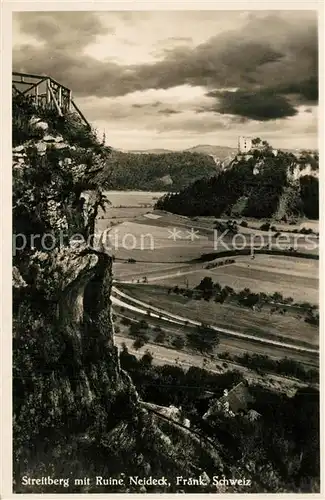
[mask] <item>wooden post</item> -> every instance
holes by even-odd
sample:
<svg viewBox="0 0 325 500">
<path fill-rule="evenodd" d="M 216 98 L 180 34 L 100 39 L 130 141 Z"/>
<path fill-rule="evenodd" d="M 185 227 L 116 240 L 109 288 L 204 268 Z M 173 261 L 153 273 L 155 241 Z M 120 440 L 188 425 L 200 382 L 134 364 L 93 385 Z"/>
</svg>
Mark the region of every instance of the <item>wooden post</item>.
<svg viewBox="0 0 325 500">
<path fill-rule="evenodd" d="M 62 108 L 62 89 L 59 85 L 58 92 L 58 103 L 61 110 Z"/>
<path fill-rule="evenodd" d="M 46 99 L 47 105 L 49 105 L 51 101 L 50 84 L 50 79 L 47 79 L 46 82 Z"/>
<path fill-rule="evenodd" d="M 17 93 L 18 94 L 22 96 L 24 96 L 23 92 L 22 92 L 14 85 L 13 84 L 13 88 Z"/>
<path fill-rule="evenodd" d="M 65 113 L 68 113 L 70 111 L 69 96 L 69 92 L 68 90 L 64 90 L 64 107 Z"/>
<path fill-rule="evenodd" d="M 62 117 L 62 112 L 60 107 L 59 106 L 52 89 L 50 85 L 49 88 L 50 94 L 52 98 L 52 100 L 53 102 L 60 117 L 61 115 Z"/>
<path fill-rule="evenodd" d="M 39 88 L 38 87 L 38 83 L 35 88 L 35 98 L 37 108 L 39 104 L 39 100 L 38 96 L 39 92 L 38 93 Z"/>
<path fill-rule="evenodd" d="M 83 120 L 88 129 L 91 130 L 91 127 L 87 120 L 83 114 L 73 100 L 71 102 L 74 107 L 80 116 Z"/>
</svg>

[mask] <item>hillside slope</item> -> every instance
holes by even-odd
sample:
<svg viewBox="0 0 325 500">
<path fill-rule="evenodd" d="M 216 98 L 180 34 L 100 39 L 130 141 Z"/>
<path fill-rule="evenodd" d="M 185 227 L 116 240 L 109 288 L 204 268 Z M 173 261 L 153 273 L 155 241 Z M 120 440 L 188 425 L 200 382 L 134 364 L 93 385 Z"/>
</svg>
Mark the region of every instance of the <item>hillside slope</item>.
<svg viewBox="0 0 325 500">
<path fill-rule="evenodd" d="M 174 152 L 157 154 L 153 153 L 144 154 L 138 153 L 129 153 L 121 152 L 114 150 L 110 156 L 101 174 L 102 181 L 108 189 L 120 189 L 165 190 L 167 185 L 171 191 L 178 191 L 198 179 L 215 175 L 217 168 L 214 161 L 211 157 L 204 154 L 184 152 Z"/>
<path fill-rule="evenodd" d="M 222 161 L 226 158 L 231 155 L 236 154 L 237 150 L 237 148 L 227 147 L 229 146 L 207 145 L 198 145 L 193 147 L 186 150 L 186 151 L 194 153 L 201 153 L 213 156 L 219 158 L 220 161 Z"/>
<path fill-rule="evenodd" d="M 288 219 L 292 217 L 301 216 L 314 219 L 318 219 L 318 191 L 319 187 L 318 174 L 318 160 L 304 155 L 299 159 L 291 153 L 280 151 L 275 152 L 268 146 L 263 150 L 258 150 L 245 155 L 237 155 L 223 166 L 217 175 L 209 179 L 202 179 L 197 181 L 177 194 L 168 194 L 157 202 L 156 208 L 180 214 L 193 216 L 202 215 L 212 215 L 217 217 L 224 215 L 264 218 Z"/>
<path fill-rule="evenodd" d="M 134 150 L 126 151 L 122 150 L 120 151 L 125 153 L 140 154 L 158 154 L 177 153 L 186 152 L 195 153 L 199 153 L 211 156 L 219 157 L 221 161 L 231 154 L 237 153 L 237 148 L 226 146 L 213 145 L 205 144 L 190 147 L 183 150 L 172 150 L 160 148 L 153 149 L 139 150 Z"/>
</svg>

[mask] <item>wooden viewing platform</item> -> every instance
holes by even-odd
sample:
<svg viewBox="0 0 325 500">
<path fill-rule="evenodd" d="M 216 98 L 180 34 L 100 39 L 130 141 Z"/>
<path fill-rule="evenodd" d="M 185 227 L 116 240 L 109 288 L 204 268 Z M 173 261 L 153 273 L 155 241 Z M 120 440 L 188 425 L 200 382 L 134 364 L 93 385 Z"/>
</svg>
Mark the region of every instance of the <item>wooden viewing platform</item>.
<svg viewBox="0 0 325 500">
<path fill-rule="evenodd" d="M 73 109 L 77 113 L 88 128 L 92 128 L 85 117 L 72 99 L 72 91 L 49 76 L 31 74 L 16 72 L 12 72 L 12 85 L 13 95 L 24 96 L 29 97 L 36 107 L 47 108 L 55 110 L 61 117 L 70 113 Z"/>
</svg>

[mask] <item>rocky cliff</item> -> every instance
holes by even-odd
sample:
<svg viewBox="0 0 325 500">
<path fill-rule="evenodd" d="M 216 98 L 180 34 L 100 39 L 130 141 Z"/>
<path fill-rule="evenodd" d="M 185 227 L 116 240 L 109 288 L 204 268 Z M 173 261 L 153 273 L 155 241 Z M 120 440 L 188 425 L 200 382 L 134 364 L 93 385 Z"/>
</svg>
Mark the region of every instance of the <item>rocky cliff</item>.
<svg viewBox="0 0 325 500">
<path fill-rule="evenodd" d="M 120 367 L 111 317 L 110 295 L 112 276 L 110 256 L 93 246 L 92 241 L 98 207 L 103 200 L 99 180 L 110 150 L 99 143 L 93 133 L 83 128 L 75 117 L 69 116 L 63 121 L 49 113 L 38 114 L 27 102 L 15 101 L 13 108 L 13 308 L 13 359 L 14 491 L 40 493 L 70 492 L 177 491 L 174 483 L 156 486 L 129 486 L 126 480 L 122 486 L 96 484 L 95 476 L 116 477 L 135 475 L 172 478 L 176 475 L 195 476 L 222 472 L 223 467 L 216 450 L 209 449 L 192 436 L 165 424 L 163 428 L 143 407 L 131 379 Z M 32 484 L 29 479 L 47 477 L 67 479 L 66 484 Z M 85 477 L 91 480 L 75 483 L 75 479 Z"/>
<path fill-rule="evenodd" d="M 178 193 L 170 193 L 156 202 L 156 208 L 183 215 L 192 216 L 206 215 L 219 217 L 226 216 L 240 217 L 267 218 L 279 220 L 286 220 L 302 218 L 318 219 L 319 215 L 319 178 L 318 154 L 305 153 L 298 157 L 291 153 L 280 150 L 273 150 L 268 144 L 263 150 L 254 150 L 245 154 L 238 154 L 234 157 L 229 157 L 221 166 L 221 171 L 214 177 L 207 179 L 200 179 Z"/>
</svg>

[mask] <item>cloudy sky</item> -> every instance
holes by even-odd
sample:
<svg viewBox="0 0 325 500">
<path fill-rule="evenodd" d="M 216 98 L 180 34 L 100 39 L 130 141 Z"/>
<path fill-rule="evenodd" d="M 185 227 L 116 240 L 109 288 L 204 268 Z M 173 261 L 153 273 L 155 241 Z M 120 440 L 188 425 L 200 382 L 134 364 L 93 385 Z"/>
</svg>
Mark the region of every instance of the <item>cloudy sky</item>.
<svg viewBox="0 0 325 500">
<path fill-rule="evenodd" d="M 317 14 L 311 11 L 249 11 L 190 11 L 112 12 L 15 12 L 13 20 L 13 70 L 40 74 L 47 74 L 72 89 L 75 100 L 87 118 L 101 132 L 105 130 L 108 144 L 121 149 L 145 149 L 156 148 L 181 149 L 201 144 L 223 145 L 236 147 L 239 135 L 259 136 L 268 140 L 276 147 L 291 148 L 317 148 L 318 69 Z"/>
</svg>

